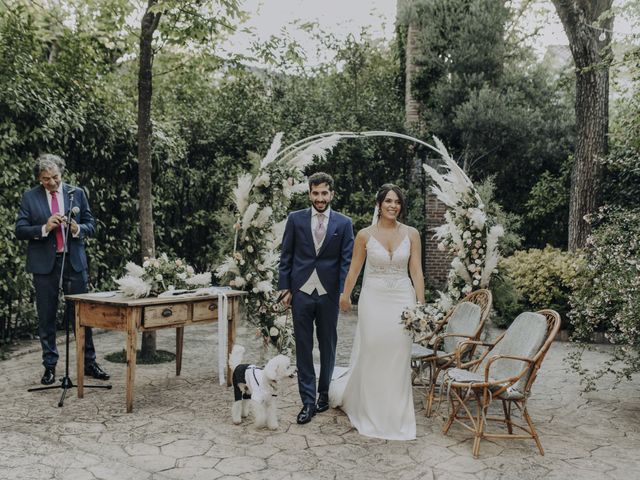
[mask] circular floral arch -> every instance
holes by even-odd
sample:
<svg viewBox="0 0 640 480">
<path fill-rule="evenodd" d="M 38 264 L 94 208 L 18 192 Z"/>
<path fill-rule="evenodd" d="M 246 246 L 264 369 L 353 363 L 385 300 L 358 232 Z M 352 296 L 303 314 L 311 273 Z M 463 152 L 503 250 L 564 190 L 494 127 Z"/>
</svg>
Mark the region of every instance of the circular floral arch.
<svg viewBox="0 0 640 480">
<path fill-rule="evenodd" d="M 324 158 L 340 140 L 376 137 L 393 137 L 410 141 L 428 148 L 439 154 L 443 161 L 440 172 L 424 163 L 423 168 L 433 181 L 432 191 L 446 206 L 445 223 L 436 229 L 434 235 L 439 241 L 439 249 L 450 253 L 453 258 L 448 278 L 447 291 L 441 292 L 436 304 L 440 310 L 447 311 L 453 303 L 470 291 L 488 286 L 491 276 L 495 272 L 499 257 L 498 241 L 504 230 L 486 215 L 482 201 L 471 181 L 450 155 L 441 141 L 434 136 L 434 145 L 404 134 L 382 131 L 361 132 L 331 132 L 316 134 L 282 148 L 282 133 L 276 134 L 268 152 L 260 161 L 257 172 L 241 174 L 233 191 L 234 200 L 237 210 L 237 218 L 233 252 L 216 270 L 216 276 L 234 288 L 245 290 L 250 294 L 245 299 L 248 319 L 257 326 L 266 344 L 272 344 L 281 352 L 291 355 L 294 343 L 292 325 L 277 303 L 276 280 L 279 258 L 279 249 L 292 195 L 307 191 L 308 185 L 302 171 L 317 158 Z"/>
</svg>

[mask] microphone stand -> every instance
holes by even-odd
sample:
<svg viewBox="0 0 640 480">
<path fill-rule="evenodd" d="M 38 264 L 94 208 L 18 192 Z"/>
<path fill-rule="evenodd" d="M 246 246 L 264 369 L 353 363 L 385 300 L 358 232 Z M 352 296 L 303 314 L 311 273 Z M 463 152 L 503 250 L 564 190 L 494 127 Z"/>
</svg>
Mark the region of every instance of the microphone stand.
<svg viewBox="0 0 640 480">
<path fill-rule="evenodd" d="M 73 384 L 69 376 L 69 366 L 70 322 L 69 315 L 67 315 L 67 307 L 65 303 L 64 313 L 65 321 L 65 373 L 64 377 L 60 379 L 60 385 L 55 385 L 31 388 L 27 392 L 40 391 L 61 388 L 63 391 L 60 399 L 58 403 L 58 407 L 62 407 L 68 390 L 77 386 Z M 74 214 L 73 211 L 74 196 L 75 188 L 69 189 L 69 206 L 66 225 L 63 237 L 64 249 L 63 248 L 62 262 L 58 287 L 58 292 L 62 291 L 64 296 L 63 284 L 66 262 L 67 247 L 70 230 L 71 220 Z M 84 385 L 84 388 L 94 388 L 111 389 L 113 385 Z"/>
</svg>

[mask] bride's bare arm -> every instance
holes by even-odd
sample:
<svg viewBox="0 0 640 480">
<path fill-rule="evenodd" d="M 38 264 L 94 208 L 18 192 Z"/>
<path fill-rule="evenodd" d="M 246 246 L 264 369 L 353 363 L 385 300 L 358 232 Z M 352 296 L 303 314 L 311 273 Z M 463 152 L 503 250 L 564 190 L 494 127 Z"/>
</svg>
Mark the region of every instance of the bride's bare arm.
<svg viewBox="0 0 640 480">
<path fill-rule="evenodd" d="M 347 276 L 345 280 L 344 289 L 340 296 L 339 304 L 342 311 L 348 311 L 351 306 L 351 301 L 350 296 L 355 285 L 363 265 L 366 258 L 366 245 L 368 238 L 368 233 L 364 232 L 364 230 L 360 230 L 357 234 L 354 243 L 354 247 L 351 262 Z"/>
<path fill-rule="evenodd" d="M 411 242 L 411 248 L 409 262 L 409 271 L 414 288 L 416 292 L 417 301 L 424 304 L 425 300 L 425 293 L 424 278 L 421 261 L 421 241 L 419 233 L 416 229 L 410 227 L 409 233 Z"/>
</svg>

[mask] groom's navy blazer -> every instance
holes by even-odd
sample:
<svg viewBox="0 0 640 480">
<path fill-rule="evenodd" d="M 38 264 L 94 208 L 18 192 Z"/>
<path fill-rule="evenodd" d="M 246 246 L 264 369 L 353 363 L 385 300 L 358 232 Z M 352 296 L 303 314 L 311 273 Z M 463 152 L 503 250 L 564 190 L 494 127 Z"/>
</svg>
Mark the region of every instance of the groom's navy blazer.
<svg viewBox="0 0 640 480">
<path fill-rule="evenodd" d="M 324 242 L 316 255 L 311 228 L 311 208 L 290 213 L 287 220 L 282 242 L 278 284 L 280 290 L 288 289 L 294 294 L 304 285 L 315 268 L 322 284 L 330 298 L 337 300 L 342 289 L 350 264 L 354 241 L 352 223 L 350 218 L 331 209 Z"/>
<path fill-rule="evenodd" d="M 28 191 L 23 195 L 16 222 L 16 237 L 20 240 L 28 240 L 27 261 L 26 267 L 28 272 L 38 274 L 48 274 L 52 272 L 56 259 L 55 233 L 51 232 L 45 237 L 42 236 L 42 227 L 51 215 L 51 211 L 47 200 L 45 188 L 41 184 Z M 62 187 L 66 212 L 64 212 L 67 216 L 71 206 L 79 207 L 79 212 L 74 217 L 79 227 L 79 237 L 74 237 L 70 234 L 68 240 L 68 256 L 73 270 L 80 272 L 87 270 L 87 257 L 85 251 L 85 238 L 93 235 L 95 231 L 95 221 L 84 192 L 81 188 L 76 188 L 72 206 L 69 190 L 73 187 L 63 183 Z"/>
</svg>

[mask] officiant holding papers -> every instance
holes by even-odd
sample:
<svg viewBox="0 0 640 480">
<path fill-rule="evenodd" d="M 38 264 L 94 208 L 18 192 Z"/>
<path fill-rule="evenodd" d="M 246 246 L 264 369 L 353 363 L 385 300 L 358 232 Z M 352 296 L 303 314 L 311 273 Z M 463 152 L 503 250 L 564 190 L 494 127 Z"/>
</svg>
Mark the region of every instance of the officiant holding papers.
<svg viewBox="0 0 640 480">
<path fill-rule="evenodd" d="M 95 222 L 83 189 L 62 182 L 65 164 L 63 158 L 50 154 L 43 154 L 36 159 L 33 172 L 38 185 L 23 194 L 17 217 L 15 231 L 17 240 L 28 240 L 26 270 L 33 274 L 38 320 L 38 332 L 41 344 L 44 373 L 41 379 L 41 384 L 48 385 L 55 383 L 55 370 L 59 356 L 56 344 L 56 314 L 58 307 L 60 273 L 63 269 L 63 258 L 65 262 L 62 285 L 65 294 L 87 293 L 88 289 L 88 268 L 84 239 L 95 234 Z M 85 340 L 85 374 L 100 380 L 107 380 L 110 376 L 97 364 L 91 330 L 87 329 Z M 66 302 L 65 321 L 75 326 L 74 302 Z M 63 238 L 69 221 L 69 237 L 66 243 Z M 64 256 L 65 243 L 67 250 Z"/>
</svg>

